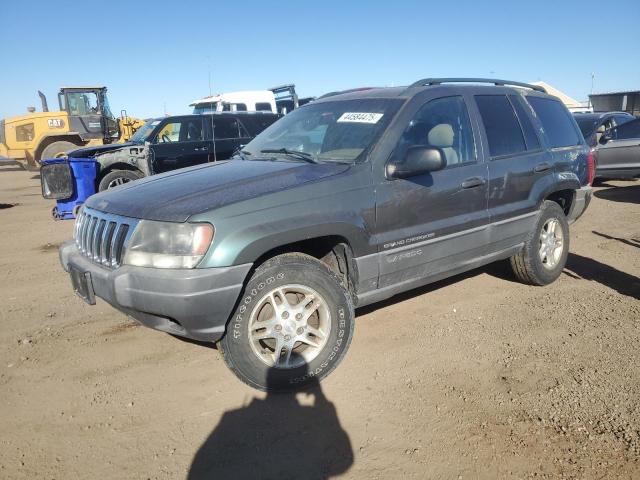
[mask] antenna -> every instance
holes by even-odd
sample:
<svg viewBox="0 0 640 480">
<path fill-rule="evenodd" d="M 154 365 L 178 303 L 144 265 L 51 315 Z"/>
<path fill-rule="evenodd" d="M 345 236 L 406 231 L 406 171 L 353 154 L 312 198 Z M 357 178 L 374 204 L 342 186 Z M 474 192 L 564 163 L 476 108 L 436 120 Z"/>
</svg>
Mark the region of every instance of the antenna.
<svg viewBox="0 0 640 480">
<path fill-rule="evenodd" d="M 211 70 L 211 59 L 210 55 L 207 56 L 208 72 L 208 82 L 209 96 L 212 96 L 212 89 Z"/>
</svg>

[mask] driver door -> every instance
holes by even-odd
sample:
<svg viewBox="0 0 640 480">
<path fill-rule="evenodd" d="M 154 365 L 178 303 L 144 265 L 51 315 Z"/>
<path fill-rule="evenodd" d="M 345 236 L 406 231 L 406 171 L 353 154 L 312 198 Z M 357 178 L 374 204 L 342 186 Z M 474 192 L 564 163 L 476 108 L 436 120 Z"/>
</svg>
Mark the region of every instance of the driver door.
<svg viewBox="0 0 640 480">
<path fill-rule="evenodd" d="M 168 119 L 158 129 L 158 133 L 154 136 L 150 148 L 153 173 L 160 173 L 208 162 L 209 143 L 204 136 L 202 117 L 188 117 L 190 118 Z"/>
<path fill-rule="evenodd" d="M 445 270 L 461 266 L 485 254 L 488 236 L 487 166 L 477 152 L 473 129 L 465 101 L 461 95 L 433 99 L 422 106 L 407 125 L 394 151 L 392 158 L 402 159 L 411 146 L 439 147 L 445 156 L 446 166 L 443 170 L 417 175 L 409 178 L 384 180 L 377 188 L 376 233 L 380 253 L 379 268 L 379 287 L 383 288 L 436 275 Z"/>
<path fill-rule="evenodd" d="M 632 173 L 640 169 L 640 120 L 634 120 L 608 130 L 604 136 L 600 139 L 600 144 L 597 151 L 597 168 L 606 171 L 614 170 L 624 174 L 626 169 Z"/>
</svg>

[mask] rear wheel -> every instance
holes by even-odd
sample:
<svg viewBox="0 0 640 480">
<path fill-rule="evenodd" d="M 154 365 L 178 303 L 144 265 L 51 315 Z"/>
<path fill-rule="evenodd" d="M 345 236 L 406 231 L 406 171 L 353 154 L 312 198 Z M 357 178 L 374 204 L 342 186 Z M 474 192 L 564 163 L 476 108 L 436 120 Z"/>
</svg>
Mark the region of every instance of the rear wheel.
<svg viewBox="0 0 640 480">
<path fill-rule="evenodd" d="M 559 277 L 566 263 L 569 250 L 569 226 L 563 209 L 556 203 L 552 201 L 545 201 L 542 205 L 538 219 L 522 250 L 511 258 L 511 266 L 517 278 L 524 283 L 540 286 L 550 284 Z"/>
<path fill-rule="evenodd" d="M 338 278 L 325 264 L 310 256 L 302 254 L 286 254 L 275 257 L 259 267 L 249 281 L 239 304 L 219 345 L 227 366 L 245 383 L 260 390 L 279 391 L 301 388 L 325 378 L 335 368 L 344 356 L 349 346 L 353 332 L 354 310 L 351 297 Z"/>
<path fill-rule="evenodd" d="M 101 180 L 99 184 L 99 191 L 102 191 L 142 178 L 143 174 L 139 172 L 131 170 L 113 170 L 105 175 Z"/>
</svg>

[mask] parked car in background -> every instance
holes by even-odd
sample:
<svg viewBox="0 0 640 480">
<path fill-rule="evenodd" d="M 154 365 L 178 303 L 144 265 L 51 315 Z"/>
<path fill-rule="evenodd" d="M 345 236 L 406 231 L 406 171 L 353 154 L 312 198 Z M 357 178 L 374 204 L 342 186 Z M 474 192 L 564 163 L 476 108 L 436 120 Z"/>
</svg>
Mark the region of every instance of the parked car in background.
<svg viewBox="0 0 640 480">
<path fill-rule="evenodd" d="M 595 147 L 596 177 L 601 179 L 614 178 L 633 178 L 640 177 L 640 119 L 636 119 L 608 129 L 602 135 L 597 146 Z"/>
<path fill-rule="evenodd" d="M 635 117 L 626 112 L 599 112 L 593 113 L 574 113 L 573 115 L 588 145 L 593 148 L 597 146 L 600 139 L 606 131 L 618 125 L 634 120 Z"/>
<path fill-rule="evenodd" d="M 501 80 L 469 79 L 422 79 L 407 87 L 372 89 L 327 97 L 295 110 L 259 134 L 231 160 L 146 179 L 90 197 L 76 222 L 75 239 L 61 246 L 60 259 L 78 295 L 91 305 L 97 296 L 151 328 L 201 341 L 218 342 L 226 364 L 241 380 L 258 389 L 284 390 L 317 382 L 334 370 L 348 349 L 354 330 L 354 308 L 387 299 L 394 295 L 501 259 L 510 259 L 515 277 L 527 284 L 548 285 L 562 273 L 569 251 L 569 225 L 583 214 L 591 199 L 592 155 L 575 122 L 563 103 L 537 86 Z"/>
<path fill-rule="evenodd" d="M 98 165 L 96 181 L 97 191 L 102 191 L 115 186 L 150 175 L 209 162 L 213 162 L 230 158 L 235 151 L 277 120 L 282 115 L 265 112 L 255 113 L 245 112 L 221 112 L 202 115 L 188 115 L 165 117 L 148 120 L 133 136 L 129 142 L 123 145 L 113 145 L 75 150 L 69 153 L 70 158 L 94 158 Z"/>
<path fill-rule="evenodd" d="M 626 112 L 598 112 L 594 113 L 573 113 L 574 117 L 587 143 L 595 151 L 596 173 L 596 178 L 602 179 L 611 178 L 632 178 L 640 175 L 640 127 L 635 117 Z"/>
<path fill-rule="evenodd" d="M 299 98 L 295 89 L 295 84 L 286 84 L 266 90 L 244 91 L 231 92 L 205 97 L 194 101 L 189 105 L 194 107 L 193 114 L 229 111 L 237 112 L 246 111 L 259 111 L 285 114 L 314 100 L 314 97 Z"/>
</svg>

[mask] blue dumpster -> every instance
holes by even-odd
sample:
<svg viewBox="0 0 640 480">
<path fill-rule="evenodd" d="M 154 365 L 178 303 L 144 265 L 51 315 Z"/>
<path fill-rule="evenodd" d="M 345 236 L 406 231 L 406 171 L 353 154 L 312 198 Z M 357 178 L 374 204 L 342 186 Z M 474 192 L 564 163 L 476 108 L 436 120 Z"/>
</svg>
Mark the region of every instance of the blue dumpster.
<svg viewBox="0 0 640 480">
<path fill-rule="evenodd" d="M 71 158 L 64 159 L 48 159 L 41 161 L 41 180 L 42 194 L 44 198 L 56 200 L 56 205 L 51 212 L 55 219 L 73 219 L 78 209 L 86 200 L 90 196 L 95 193 L 95 181 L 97 173 L 97 162 L 90 158 Z"/>
</svg>

